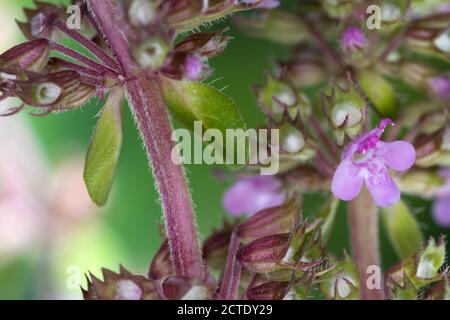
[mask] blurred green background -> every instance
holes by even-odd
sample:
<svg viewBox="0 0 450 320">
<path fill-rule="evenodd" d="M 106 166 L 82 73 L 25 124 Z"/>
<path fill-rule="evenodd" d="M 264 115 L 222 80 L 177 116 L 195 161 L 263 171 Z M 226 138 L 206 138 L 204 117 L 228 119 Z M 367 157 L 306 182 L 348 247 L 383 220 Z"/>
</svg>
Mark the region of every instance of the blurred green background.
<svg viewBox="0 0 450 320">
<path fill-rule="evenodd" d="M 44 250 L 35 249 L 0 263 L 0 299 L 33 298 L 47 298 L 45 287 L 51 284 L 57 293 L 56 298 L 77 298 L 81 296 L 79 290 L 67 285 L 73 275 L 70 266 L 79 266 L 82 272 L 89 270 L 99 276 L 101 266 L 116 270 L 121 263 L 133 272 L 145 274 L 152 257 L 160 244 L 159 227 L 161 216 L 152 176 L 149 172 L 149 166 L 131 116 L 128 110 L 124 117 L 124 141 L 113 192 L 107 207 L 95 213 L 99 218 L 93 223 L 66 237 L 61 245 L 54 249 L 49 258 Z M 262 82 L 264 73 L 268 68 L 271 59 L 287 57 L 287 48 L 245 36 L 232 27 L 229 33 L 234 37 L 225 53 L 211 62 L 216 71 L 212 80 L 219 79 L 213 84 L 235 99 L 249 126 L 257 126 L 265 118 L 256 106 L 251 88 L 252 84 Z M 95 102 L 80 109 L 62 114 L 35 118 L 24 114 L 19 115 L 30 123 L 43 148 L 50 165 L 55 165 L 71 154 L 85 154 L 99 109 Z M 226 217 L 221 205 L 221 195 L 228 184 L 216 180 L 211 173 L 212 167 L 191 165 L 187 167 L 200 230 L 203 238 Z M 16 44 L 23 39 L 14 24 L 14 19 L 23 20 L 22 6 L 32 6 L 32 0 L 0 0 L 0 42 L 3 52 L 6 48 L 2 42 L 12 41 Z M 339 254 L 348 247 L 348 234 L 345 210 L 340 210 L 333 235 L 329 244 L 330 249 Z M 446 232 L 437 228 L 430 216 L 430 206 L 428 202 L 410 199 L 419 210 L 415 212 L 423 227 L 426 235 L 438 235 Z M 382 233 L 383 262 L 386 268 L 395 261 L 395 254 Z M 304 212 L 306 216 L 321 204 L 321 195 L 310 195 L 306 200 Z"/>
</svg>

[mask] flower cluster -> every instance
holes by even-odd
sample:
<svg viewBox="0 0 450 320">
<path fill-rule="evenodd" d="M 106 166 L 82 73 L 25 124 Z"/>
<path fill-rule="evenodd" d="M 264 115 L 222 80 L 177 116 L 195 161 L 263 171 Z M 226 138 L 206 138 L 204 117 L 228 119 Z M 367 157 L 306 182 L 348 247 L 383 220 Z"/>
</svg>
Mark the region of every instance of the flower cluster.
<svg viewBox="0 0 450 320">
<path fill-rule="evenodd" d="M 435 217 L 446 225 L 448 201 L 446 173 L 439 175 L 440 168 L 450 166 L 450 126 L 448 111 L 450 79 L 449 12 L 438 8 L 426 15 L 417 13 L 411 0 L 381 0 L 377 19 L 382 28 L 369 28 L 368 1 L 299 1 L 295 11 L 278 8 L 279 0 L 217 1 L 161 0 L 89 0 L 75 3 L 81 6 L 83 14 L 82 29 L 77 31 L 66 27 L 64 8 L 37 2 L 37 9 L 26 11 L 28 22 L 19 25 L 30 41 L 15 47 L 0 55 L 0 100 L 18 98 L 19 102 L 4 114 L 14 114 L 29 105 L 41 114 L 62 111 L 81 106 L 94 96 L 106 99 L 88 151 L 84 176 L 91 197 L 99 206 L 106 203 L 122 142 L 121 113 L 122 101 L 127 98 L 144 142 L 160 194 L 166 228 L 163 244 L 153 259 L 147 276 L 137 276 L 122 268 L 118 274 L 104 269 L 104 281 L 90 276 L 83 296 L 89 299 L 306 299 L 315 287 L 325 299 L 416 299 L 422 291 L 425 297 L 436 299 L 448 298 L 449 284 L 446 279 L 444 239 L 424 241 L 424 235 L 402 194 L 436 198 Z M 214 73 L 207 60 L 222 53 L 231 39 L 224 31 L 200 32 L 198 28 L 238 12 L 258 8 L 254 15 L 233 15 L 233 22 L 245 33 L 289 46 L 293 52 L 287 61 L 276 61 L 273 74 L 268 73 L 264 84 L 255 86 L 256 102 L 268 118 L 263 128 L 280 130 L 280 171 L 274 177 L 256 177 L 255 172 L 263 163 L 245 165 L 223 199 L 224 207 L 233 217 L 209 236 L 200 249 L 190 195 L 183 169 L 169 160 L 172 145 L 169 112 L 190 130 L 197 119 L 208 129 L 246 128 L 233 101 L 217 89 L 200 82 Z M 367 267 L 380 264 L 377 241 L 379 210 L 385 219 L 386 231 L 401 262 L 386 271 L 375 291 L 367 287 Z M 347 203 L 353 255 L 336 256 L 326 251 L 341 200 Z M 318 193 L 325 199 L 323 205 L 313 210 L 306 206 L 305 194 Z M 91 53 L 91 58 L 61 44 L 61 37 L 69 37 Z"/>
</svg>

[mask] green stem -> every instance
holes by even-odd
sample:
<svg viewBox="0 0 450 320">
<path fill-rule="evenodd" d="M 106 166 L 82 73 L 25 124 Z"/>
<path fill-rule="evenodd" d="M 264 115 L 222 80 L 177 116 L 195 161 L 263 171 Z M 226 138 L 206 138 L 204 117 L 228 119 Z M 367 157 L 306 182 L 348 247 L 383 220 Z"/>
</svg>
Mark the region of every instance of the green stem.
<svg viewBox="0 0 450 320">
<path fill-rule="evenodd" d="M 373 274 L 368 272 L 369 266 L 378 266 L 381 271 L 381 266 L 379 249 L 378 208 L 365 188 L 363 188 L 358 198 L 348 203 L 349 215 L 349 220 L 351 236 L 352 251 L 354 260 L 360 273 L 360 287 L 362 300 L 385 300 L 383 285 L 384 281 L 381 279 L 381 288 L 370 288 L 368 285 L 368 278 Z"/>
</svg>

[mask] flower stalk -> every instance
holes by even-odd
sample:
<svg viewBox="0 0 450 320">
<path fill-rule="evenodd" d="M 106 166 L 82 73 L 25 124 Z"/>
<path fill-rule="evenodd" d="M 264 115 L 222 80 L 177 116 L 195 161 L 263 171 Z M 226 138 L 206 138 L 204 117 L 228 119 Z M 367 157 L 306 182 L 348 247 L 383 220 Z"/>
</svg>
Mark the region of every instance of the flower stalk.
<svg viewBox="0 0 450 320">
<path fill-rule="evenodd" d="M 199 248 L 196 225 L 193 211 L 191 198 L 184 171 L 182 167 L 170 161 L 173 144 L 171 139 L 172 128 L 163 99 L 159 81 L 155 75 L 143 75 L 132 59 L 126 40 L 114 24 L 112 10 L 112 4 L 107 0 L 89 0 L 88 3 L 97 27 L 101 32 L 106 41 L 110 46 L 113 55 L 119 63 L 121 69 L 125 76 L 125 85 L 131 108 L 136 120 L 150 160 L 160 196 L 165 219 L 167 236 L 169 240 L 171 259 L 176 275 L 201 279 L 205 279 L 205 271 Z"/>
<path fill-rule="evenodd" d="M 378 209 L 371 197 L 368 191 L 364 188 L 356 199 L 348 203 L 349 217 L 349 221 L 351 237 L 352 253 L 360 273 L 360 290 L 362 300 L 385 300 L 383 287 L 371 289 L 367 286 L 368 278 L 371 275 L 367 272 L 369 266 L 377 266 L 381 267 L 381 263 L 379 249 Z"/>
</svg>

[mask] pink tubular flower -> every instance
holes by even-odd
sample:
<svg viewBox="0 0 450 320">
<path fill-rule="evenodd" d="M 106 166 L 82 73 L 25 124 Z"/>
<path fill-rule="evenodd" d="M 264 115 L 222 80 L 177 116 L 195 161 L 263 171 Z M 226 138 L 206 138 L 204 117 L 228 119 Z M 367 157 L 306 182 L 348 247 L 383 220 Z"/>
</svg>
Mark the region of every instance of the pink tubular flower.
<svg viewBox="0 0 450 320">
<path fill-rule="evenodd" d="M 364 34 L 359 28 L 355 27 L 349 27 L 343 32 L 341 43 L 344 50 L 350 51 L 354 51 L 362 48 L 366 46 L 366 38 Z"/>
<path fill-rule="evenodd" d="M 242 178 L 238 181 L 230 188 L 226 192 L 223 198 L 223 206 L 229 213 L 236 216 L 246 214 L 250 216 L 264 209 L 281 205 L 285 199 L 285 194 L 280 190 L 281 184 L 277 179 L 271 176 L 257 176 Z"/>
<path fill-rule="evenodd" d="M 184 77 L 189 80 L 194 81 L 195 81 L 199 80 L 204 69 L 204 65 L 200 58 L 194 55 L 189 55 L 186 59 L 184 67 Z"/>
<path fill-rule="evenodd" d="M 435 95 L 439 98 L 445 101 L 450 101 L 450 76 L 437 76 L 439 77 L 434 77 L 429 79 L 428 82 L 428 86 L 434 95 Z"/>
<path fill-rule="evenodd" d="M 440 174 L 446 181 L 444 185 L 441 189 L 437 198 L 433 204 L 433 217 L 435 221 L 439 226 L 447 228 L 450 227 L 450 168 L 446 168 L 441 170 Z"/>
<path fill-rule="evenodd" d="M 379 127 L 354 140 L 346 149 L 343 154 L 339 165 L 334 175 L 332 183 L 332 192 L 338 198 L 345 201 L 349 201 L 355 199 L 360 192 L 364 182 L 368 190 L 372 196 L 376 204 L 381 207 L 387 207 L 391 206 L 400 200 L 400 191 L 392 179 L 389 174 L 388 167 L 396 171 L 405 171 L 412 167 L 415 161 L 416 155 L 415 149 L 410 143 L 403 141 L 396 141 L 389 143 L 381 141 L 380 138 L 386 126 L 394 123 L 389 119 L 383 119 Z"/>
</svg>

